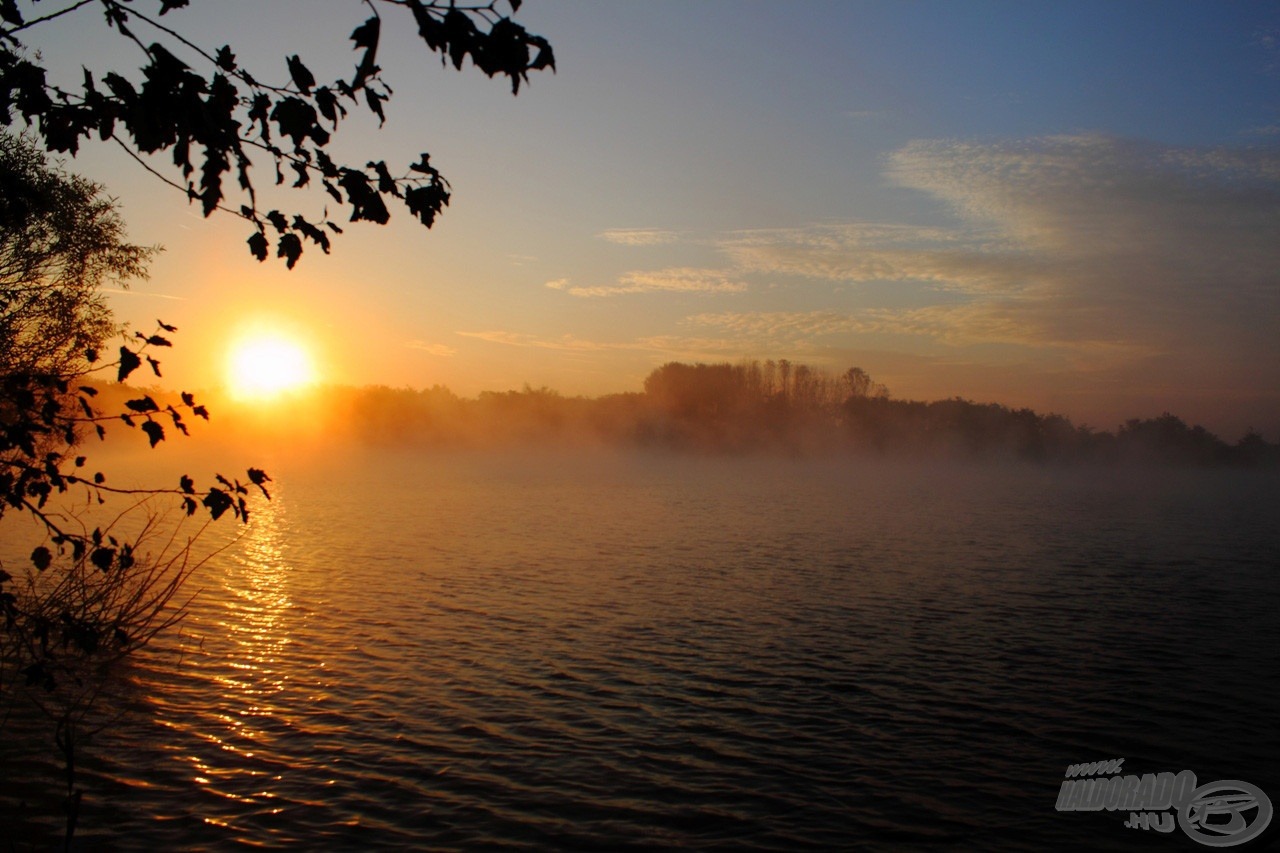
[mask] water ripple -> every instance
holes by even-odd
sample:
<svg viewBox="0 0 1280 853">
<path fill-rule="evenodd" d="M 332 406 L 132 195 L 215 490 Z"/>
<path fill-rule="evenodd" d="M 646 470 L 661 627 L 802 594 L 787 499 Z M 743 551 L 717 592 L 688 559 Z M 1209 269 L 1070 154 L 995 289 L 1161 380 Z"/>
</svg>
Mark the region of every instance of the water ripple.
<svg viewBox="0 0 1280 853">
<path fill-rule="evenodd" d="M 1158 488 L 1063 472 L 1026 478 L 1017 471 L 857 469 L 803 463 L 594 459 L 589 466 L 555 459 L 508 469 L 487 460 L 383 458 L 386 476 L 352 480 L 336 500 L 330 470 L 281 472 L 278 493 L 237 547 L 203 569 L 187 623 L 131 664 L 136 710 L 100 736 L 86 769 L 89 836 L 123 849 L 305 846 L 309 848 L 891 850 L 922 847 L 995 850 L 1122 849 L 1130 841 L 1115 815 L 1057 814 L 1052 807 L 1066 764 L 1125 755 L 1140 770 L 1183 769 L 1250 780 L 1280 796 L 1276 687 L 1256 675 L 1280 664 L 1280 549 L 1273 515 L 1276 483 L 1174 476 Z M 8 766 L 30 776 L 50 769 L 32 761 Z"/>
</svg>

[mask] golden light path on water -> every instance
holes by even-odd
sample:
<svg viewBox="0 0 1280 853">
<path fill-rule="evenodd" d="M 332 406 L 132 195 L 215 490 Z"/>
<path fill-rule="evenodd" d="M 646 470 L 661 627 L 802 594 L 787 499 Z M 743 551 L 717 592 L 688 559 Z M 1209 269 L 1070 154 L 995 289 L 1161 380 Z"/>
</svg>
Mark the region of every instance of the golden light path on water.
<svg viewBox="0 0 1280 853">
<path fill-rule="evenodd" d="M 230 593 L 226 617 L 216 625 L 241 653 L 236 659 L 226 661 L 229 672 L 212 677 L 220 696 L 241 696 L 244 703 L 239 711 L 219 715 L 227 731 L 227 736 L 207 735 L 222 749 L 249 761 L 254 758 L 253 744 L 266 734 L 261 725 L 263 718 L 277 718 L 286 711 L 271 700 L 284 690 L 288 676 L 281 666 L 281 654 L 290 641 L 289 634 L 291 602 L 288 591 L 288 570 L 282 545 L 285 509 L 282 501 L 264 503 L 256 509 L 241 549 L 227 563 L 225 587 Z M 217 791 L 218 770 L 198 754 L 188 757 L 196 773 L 192 781 Z M 263 789 L 247 797 L 226 791 L 227 798 L 251 803 L 273 799 L 272 783 L 281 781 L 279 776 L 263 779 Z M 205 817 L 206 822 L 225 825 L 219 818 Z"/>
<path fill-rule="evenodd" d="M 257 509 L 241 554 L 230 562 L 226 586 L 235 596 L 231 606 L 238 617 L 227 620 L 219 625 L 244 652 L 244 659 L 227 662 L 233 673 L 215 678 L 221 693 L 233 695 L 238 693 L 246 698 L 246 707 L 235 715 L 223 715 L 227 726 L 243 739 L 251 743 L 264 734 L 255 724 L 260 717 L 280 715 L 284 710 L 272 704 L 271 699 L 283 690 L 288 677 L 281 668 L 281 654 L 288 643 L 289 612 L 291 604 L 287 587 L 288 570 L 281 545 L 284 508 L 277 502 L 268 503 Z M 253 796 L 270 799 L 272 791 L 264 790 Z M 212 785 L 208 777 L 197 776 L 195 782 Z M 253 751 L 245 751 L 244 758 L 253 759 Z M 192 760 L 199 766 L 199 758 L 193 755 Z M 227 746 L 228 751 L 235 752 L 236 747 Z"/>
<path fill-rule="evenodd" d="M 290 646 L 311 615 L 291 597 L 294 568 L 289 562 L 286 544 L 290 535 L 289 500 L 278 486 L 272 501 L 256 501 L 244 535 L 215 561 L 220 571 L 204 580 L 206 587 L 192 604 L 194 631 L 183 638 L 194 645 L 181 663 L 188 676 L 205 676 L 205 694 L 214 703 L 195 717 L 174 706 L 168 709 L 162 692 L 151 699 L 161 707 L 159 721 L 174 733 L 173 743 L 194 743 L 199 748 L 179 757 L 189 768 L 189 780 L 212 799 L 226 802 L 226 814 L 203 814 L 204 823 L 236 832 L 234 815 L 246 808 L 258 817 L 283 813 L 281 788 L 288 785 L 289 768 L 275 765 L 281 734 L 297 729 L 305 709 L 286 696 L 300 671 L 297 661 L 289 660 Z M 323 669 L 323 660 L 308 665 Z"/>
</svg>

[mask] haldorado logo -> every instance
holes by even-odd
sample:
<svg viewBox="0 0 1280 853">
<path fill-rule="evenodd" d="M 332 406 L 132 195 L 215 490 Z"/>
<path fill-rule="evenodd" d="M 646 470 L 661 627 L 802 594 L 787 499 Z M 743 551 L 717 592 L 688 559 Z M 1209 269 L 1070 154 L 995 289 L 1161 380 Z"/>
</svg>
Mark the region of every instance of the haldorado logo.
<svg viewBox="0 0 1280 853">
<path fill-rule="evenodd" d="M 1068 766 L 1055 806 L 1057 811 L 1128 811 L 1124 827 L 1170 833 L 1176 823 L 1189 836 L 1201 844 L 1214 847 L 1236 846 L 1260 835 L 1269 825 L 1272 815 L 1272 805 L 1267 795 L 1256 786 L 1237 780 L 1224 780 L 1197 787 L 1197 775 L 1189 771 L 1121 775 L 1124 758 Z"/>
</svg>

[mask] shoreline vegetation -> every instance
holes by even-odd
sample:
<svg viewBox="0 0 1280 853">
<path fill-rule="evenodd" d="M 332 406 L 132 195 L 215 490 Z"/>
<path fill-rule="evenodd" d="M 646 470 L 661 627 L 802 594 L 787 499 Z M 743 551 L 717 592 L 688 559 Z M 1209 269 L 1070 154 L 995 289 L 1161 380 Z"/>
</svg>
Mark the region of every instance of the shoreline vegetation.
<svg viewBox="0 0 1280 853">
<path fill-rule="evenodd" d="M 475 449 L 526 446 L 588 446 L 719 454 L 868 454 L 888 457 L 1034 461 L 1043 463 L 1154 464 L 1280 468 L 1280 447 L 1251 430 L 1233 444 L 1170 413 L 1147 419 L 1132 418 L 1110 431 L 1072 423 L 1066 416 L 956 398 L 928 402 L 895 398 L 859 367 L 836 373 L 784 360 L 710 364 L 670 362 L 654 370 L 644 382 L 644 391 L 572 398 L 545 387 L 482 393 L 473 398 L 461 397 L 442 385 L 419 389 L 379 386 L 319 388 L 264 404 L 224 401 L 211 405 L 219 439 L 264 440 L 275 434 L 291 439 L 343 439 L 374 446 Z M 111 384 L 100 389 L 105 397 L 138 395 L 139 389 Z M 166 392 L 144 389 L 158 400 Z"/>
</svg>

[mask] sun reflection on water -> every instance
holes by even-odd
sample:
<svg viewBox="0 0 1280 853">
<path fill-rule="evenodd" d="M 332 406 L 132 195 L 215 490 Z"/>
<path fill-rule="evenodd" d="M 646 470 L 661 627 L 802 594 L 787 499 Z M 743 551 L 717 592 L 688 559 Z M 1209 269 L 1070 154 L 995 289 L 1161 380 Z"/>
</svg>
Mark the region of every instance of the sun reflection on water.
<svg viewBox="0 0 1280 853">
<path fill-rule="evenodd" d="M 289 632 L 285 630 L 293 603 L 289 594 L 289 570 L 284 551 L 287 529 L 286 510 L 278 495 L 276 500 L 262 503 L 254 512 L 239 555 L 235 555 L 228 569 L 227 587 L 236 595 L 232 607 L 240 617 L 239 624 L 227 626 L 245 653 L 245 662 L 236 665 L 250 671 L 268 671 L 278 660 L 283 649 L 289 642 Z"/>
<path fill-rule="evenodd" d="M 199 618 L 204 629 L 197 656 L 192 662 L 208 682 L 216 703 L 198 711 L 199 722 L 187 715 L 175 716 L 169 723 L 206 745 L 195 754 L 185 756 L 190 780 L 215 800 L 206 800 L 200 818 L 206 823 L 236 831 L 243 830 L 229 814 L 245 815 L 244 806 L 249 804 L 251 813 L 278 814 L 280 790 L 287 774 L 278 762 L 280 740 L 298 725 L 287 697 L 294 667 L 289 657 L 294 635 L 305 622 L 307 613 L 290 592 L 294 573 L 287 553 L 290 531 L 287 503 L 278 485 L 271 501 L 258 503 L 243 538 L 229 550 L 213 583 L 221 588 Z"/>
</svg>

